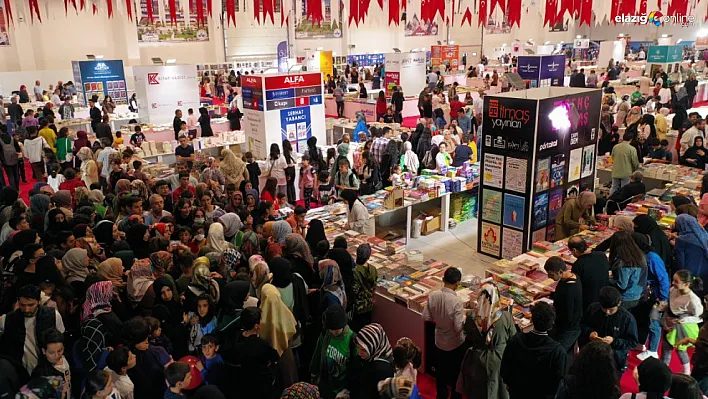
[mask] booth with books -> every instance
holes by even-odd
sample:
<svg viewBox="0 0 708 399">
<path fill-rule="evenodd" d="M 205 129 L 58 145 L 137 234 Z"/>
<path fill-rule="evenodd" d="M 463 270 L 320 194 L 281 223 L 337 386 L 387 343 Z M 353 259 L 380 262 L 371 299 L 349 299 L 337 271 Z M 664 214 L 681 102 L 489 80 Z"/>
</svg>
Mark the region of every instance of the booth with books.
<svg viewBox="0 0 708 399">
<path fill-rule="evenodd" d="M 486 96 L 484 100 L 484 115 L 482 137 L 482 152 L 480 180 L 480 213 L 478 233 L 478 251 L 492 257 L 510 259 L 528 250 L 534 241 L 555 241 L 555 219 L 565 199 L 576 196 L 581 191 L 594 190 L 596 149 L 599 128 L 601 91 L 597 89 L 554 87 L 545 87 Z"/>
</svg>

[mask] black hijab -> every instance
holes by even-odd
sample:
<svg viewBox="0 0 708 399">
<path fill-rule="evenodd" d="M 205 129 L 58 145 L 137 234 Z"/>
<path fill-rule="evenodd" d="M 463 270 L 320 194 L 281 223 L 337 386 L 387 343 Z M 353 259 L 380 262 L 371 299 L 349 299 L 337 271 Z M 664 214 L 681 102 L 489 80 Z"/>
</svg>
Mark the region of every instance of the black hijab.
<svg viewBox="0 0 708 399">
<path fill-rule="evenodd" d="M 155 305 L 164 305 L 170 313 L 171 316 L 170 323 L 178 323 L 182 321 L 182 309 L 178 301 L 179 295 L 172 281 L 167 276 L 161 276 L 156 278 L 152 285 L 155 296 Z M 173 296 L 172 300 L 168 301 L 163 301 L 161 294 L 163 287 L 167 287 L 172 290 Z"/>
<path fill-rule="evenodd" d="M 293 282 L 293 275 L 291 262 L 286 259 L 282 257 L 275 257 L 268 262 L 269 268 L 273 276 L 271 282 L 276 288 L 285 288 Z"/>
<path fill-rule="evenodd" d="M 110 221 L 100 221 L 94 228 L 93 233 L 95 237 L 97 242 L 105 248 L 103 249 L 110 249 L 114 241 L 113 234 L 113 229 L 114 223 Z"/>
<path fill-rule="evenodd" d="M 71 230 L 70 226 L 66 219 L 66 215 L 58 208 L 54 208 L 48 212 L 48 226 L 47 233 L 51 233 L 55 235 L 61 231 L 67 231 Z M 56 216 L 60 214 L 65 216 L 64 222 L 56 222 Z"/>
<path fill-rule="evenodd" d="M 317 245 L 321 240 L 326 240 L 326 236 L 324 226 L 322 222 L 318 219 L 314 219 L 309 222 L 306 236 L 305 240 L 308 244 L 312 253 L 316 253 Z"/>
<path fill-rule="evenodd" d="M 348 300 L 347 301 L 347 307 L 349 308 L 351 303 L 353 305 L 353 285 L 354 277 L 353 272 L 355 264 L 352 257 L 346 249 L 340 248 L 332 248 L 328 253 L 328 258 L 335 261 L 338 264 L 344 285 Z"/>
<path fill-rule="evenodd" d="M 682 158 L 684 160 L 683 164 L 686 166 L 702 169 L 702 171 L 705 167 L 706 162 L 708 150 L 704 146 L 704 139 L 700 136 L 696 136 L 694 140 L 693 146 L 689 147 L 685 152 Z M 685 160 L 692 159 L 696 161 L 696 163 L 692 164 L 685 161 Z M 700 140 L 701 142 L 701 146 L 698 146 L 696 142 Z M 703 151 L 704 155 L 698 154 L 698 151 Z"/>
<path fill-rule="evenodd" d="M 349 189 L 344 189 L 340 194 L 341 198 L 345 200 L 348 204 L 348 209 L 351 211 L 356 200 L 357 200 L 358 196 L 357 192 L 355 190 Z"/>
<path fill-rule="evenodd" d="M 273 276 L 271 283 L 277 288 L 282 289 L 287 287 L 292 283 L 293 296 L 294 302 L 292 311 L 294 316 L 297 321 L 303 324 L 309 319 L 308 299 L 303 276 L 295 276 L 292 270 L 292 265 L 290 261 L 283 257 L 276 257 L 267 263 Z"/>
<path fill-rule="evenodd" d="M 655 220 L 650 216 L 645 214 L 636 216 L 633 221 L 635 227 L 634 232 L 649 236 L 651 249 L 661 257 L 668 269 L 672 263 L 673 253 L 672 248 L 666 235 L 659 227 Z"/>
<path fill-rule="evenodd" d="M 224 291 L 222 295 L 223 301 L 222 306 L 222 310 L 226 311 L 243 309 L 247 296 L 250 291 L 250 283 L 247 281 L 236 280 L 229 283 L 224 287 Z"/>
<path fill-rule="evenodd" d="M 17 200 L 19 196 L 18 190 L 11 186 L 4 186 L 0 191 L 0 202 L 2 206 L 12 206 Z"/>
<path fill-rule="evenodd" d="M 149 255 L 149 241 L 143 240 L 145 232 L 148 230 L 148 226 L 144 224 L 137 224 L 130 227 L 126 239 L 135 255 L 136 258 L 141 259 L 147 258 Z"/>
</svg>

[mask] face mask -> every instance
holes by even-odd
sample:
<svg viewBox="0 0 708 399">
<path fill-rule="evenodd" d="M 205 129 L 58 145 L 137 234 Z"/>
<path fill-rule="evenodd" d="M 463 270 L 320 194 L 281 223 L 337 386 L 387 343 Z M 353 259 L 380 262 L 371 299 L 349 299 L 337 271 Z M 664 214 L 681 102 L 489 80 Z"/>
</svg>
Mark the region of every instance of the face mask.
<svg viewBox="0 0 708 399">
<path fill-rule="evenodd" d="M 199 234 L 195 236 L 195 240 L 197 241 L 201 241 L 204 240 L 205 236 L 204 234 Z"/>
<path fill-rule="evenodd" d="M 205 222 L 205 218 L 195 218 L 194 221 L 197 224 L 203 224 Z"/>
</svg>

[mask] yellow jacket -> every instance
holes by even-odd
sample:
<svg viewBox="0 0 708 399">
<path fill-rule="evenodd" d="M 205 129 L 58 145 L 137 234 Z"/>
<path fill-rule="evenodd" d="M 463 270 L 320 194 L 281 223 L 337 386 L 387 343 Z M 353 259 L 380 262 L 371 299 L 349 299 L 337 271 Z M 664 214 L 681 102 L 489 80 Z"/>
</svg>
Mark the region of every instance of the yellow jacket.
<svg viewBox="0 0 708 399">
<path fill-rule="evenodd" d="M 662 140 L 666 139 L 666 135 L 669 129 L 668 126 L 667 122 L 664 116 L 660 113 L 659 113 L 655 115 L 655 127 L 658 139 Z"/>
</svg>

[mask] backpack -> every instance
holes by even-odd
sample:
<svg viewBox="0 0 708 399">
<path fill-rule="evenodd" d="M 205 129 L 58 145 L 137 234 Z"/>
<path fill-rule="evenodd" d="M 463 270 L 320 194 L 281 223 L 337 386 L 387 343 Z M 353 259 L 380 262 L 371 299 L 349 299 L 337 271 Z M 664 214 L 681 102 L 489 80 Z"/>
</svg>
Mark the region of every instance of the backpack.
<svg viewBox="0 0 708 399">
<path fill-rule="evenodd" d="M 4 141 L 0 140 L 0 144 L 2 145 L 2 151 L 3 163 L 8 166 L 14 166 L 18 164 L 18 159 L 17 152 L 12 142 L 12 138 L 10 138 L 11 142 L 7 145 Z"/>
</svg>

